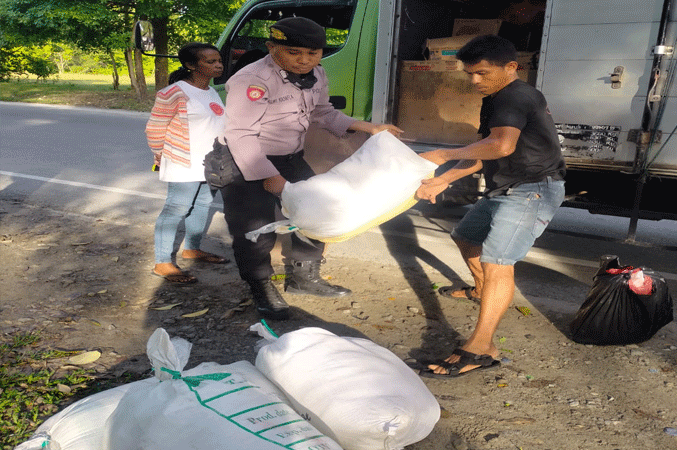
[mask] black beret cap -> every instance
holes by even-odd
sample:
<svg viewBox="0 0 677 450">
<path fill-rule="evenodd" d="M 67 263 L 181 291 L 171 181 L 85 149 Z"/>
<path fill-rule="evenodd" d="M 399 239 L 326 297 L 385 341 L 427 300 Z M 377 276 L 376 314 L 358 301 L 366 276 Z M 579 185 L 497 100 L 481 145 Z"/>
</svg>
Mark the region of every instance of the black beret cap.
<svg viewBox="0 0 677 450">
<path fill-rule="evenodd" d="M 315 49 L 323 49 L 326 45 L 326 33 L 323 27 L 309 19 L 301 17 L 288 17 L 280 20 L 270 27 L 270 40 L 276 43 L 293 47 L 299 47 Z"/>
</svg>

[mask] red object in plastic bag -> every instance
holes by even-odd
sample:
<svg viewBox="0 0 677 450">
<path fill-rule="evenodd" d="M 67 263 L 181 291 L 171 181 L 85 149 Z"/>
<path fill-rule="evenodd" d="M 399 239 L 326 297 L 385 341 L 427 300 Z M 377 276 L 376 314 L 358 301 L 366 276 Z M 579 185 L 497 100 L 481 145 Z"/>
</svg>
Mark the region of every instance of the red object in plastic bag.
<svg viewBox="0 0 677 450">
<path fill-rule="evenodd" d="M 668 291 L 667 283 L 660 275 L 645 267 L 620 266 L 618 256 L 606 255 L 601 258 L 600 268 L 594 278 L 593 285 L 586 299 L 570 325 L 573 340 L 578 343 L 600 345 L 621 345 L 642 342 L 649 339 L 661 328 L 673 320 L 673 301 Z"/>
<path fill-rule="evenodd" d="M 628 283 L 630 289 L 634 292 L 639 295 L 650 295 L 653 291 L 653 280 L 648 276 L 644 274 L 642 269 L 638 268 L 631 271 L 630 279 Z"/>
</svg>

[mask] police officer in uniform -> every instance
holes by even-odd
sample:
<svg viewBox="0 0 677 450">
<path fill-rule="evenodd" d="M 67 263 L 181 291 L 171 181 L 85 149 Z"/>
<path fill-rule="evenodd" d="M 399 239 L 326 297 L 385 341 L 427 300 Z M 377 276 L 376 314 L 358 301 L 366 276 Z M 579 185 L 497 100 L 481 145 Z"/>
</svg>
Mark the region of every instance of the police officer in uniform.
<svg viewBox="0 0 677 450">
<path fill-rule="evenodd" d="M 276 239 L 274 234 L 262 234 L 255 243 L 247 240 L 245 234 L 275 220 L 275 209 L 280 195 L 286 182 L 296 182 L 310 178 L 314 173 L 303 157 L 304 141 L 309 124 L 314 123 L 341 137 L 348 129 L 375 134 L 386 129 L 398 136 L 403 130 L 388 124 L 378 125 L 354 119 L 333 108 L 329 102 L 327 77 L 323 68 L 319 65 L 326 42 L 325 29 L 311 20 L 298 16 L 278 20 L 270 29 L 270 40 L 266 43 L 269 53 L 262 59 L 244 67 L 229 79 L 226 85 L 227 96 L 225 140 L 246 181 L 232 183 L 222 189 L 225 216 L 233 241 L 233 249 L 240 276 L 249 284 L 258 313 L 266 318 L 285 319 L 289 317 L 288 306 L 270 279 L 273 273 L 270 254 Z M 323 261 L 324 244 L 314 240 L 311 245 L 292 235 L 292 250 L 286 266 L 285 292 L 337 298 L 351 293 L 349 289 L 327 283 L 320 275 L 320 265 Z"/>
</svg>

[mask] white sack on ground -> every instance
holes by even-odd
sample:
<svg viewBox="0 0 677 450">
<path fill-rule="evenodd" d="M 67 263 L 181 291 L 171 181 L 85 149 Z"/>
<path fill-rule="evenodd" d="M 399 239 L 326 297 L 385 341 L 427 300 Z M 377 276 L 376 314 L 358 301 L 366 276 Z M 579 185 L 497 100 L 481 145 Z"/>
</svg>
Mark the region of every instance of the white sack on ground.
<svg viewBox="0 0 677 450">
<path fill-rule="evenodd" d="M 294 408 L 321 432 L 334 439 L 346 450 L 389 450 L 400 449 L 423 439 L 429 435 L 440 417 L 440 405 L 416 373 L 390 351 L 366 339 L 340 337 L 321 328 L 304 328 L 283 335 L 277 339 L 264 335 L 269 342 L 260 348 L 255 363 L 256 367 L 285 393 Z M 254 325 L 251 330 L 259 331 Z"/>
<path fill-rule="evenodd" d="M 106 421 L 128 389 L 135 385 L 148 382 L 149 379 L 128 384 L 94 394 L 70 405 L 58 413 L 52 416 L 40 425 L 30 439 L 17 446 L 14 450 L 103 450 L 103 431 Z"/>
<path fill-rule="evenodd" d="M 284 395 L 248 362 L 225 366 L 214 363 L 205 363 L 182 373 L 183 366 L 174 366 L 168 336 L 164 330 L 158 329 L 149 342 L 149 357 L 151 341 L 161 348 L 161 359 L 152 359 L 155 373 L 169 380 L 154 379 L 155 383 L 129 389 L 107 421 L 105 450 L 209 450 L 227 447 L 234 450 L 278 450 L 282 447 L 294 450 L 308 450 L 318 448 L 329 450 L 340 450 L 338 444 L 322 434 L 292 409 Z"/>
<path fill-rule="evenodd" d="M 208 450 L 223 448 L 225 441 L 229 449 L 278 449 L 307 450 L 313 448 L 341 450 L 337 444 L 321 434 L 293 411 L 283 393 L 260 373 L 251 363 L 244 361 L 223 365 L 212 362 L 202 364 L 186 372 L 180 372 L 189 359 L 191 343 L 179 338 L 170 339 L 164 329 L 158 329 L 149 339 L 147 353 L 155 369 L 156 377 L 124 385 L 92 395 L 73 404 L 44 422 L 29 440 L 17 446 L 14 450 L 138 450 L 142 449 L 183 450 L 197 449 Z M 221 401 L 209 399 L 217 395 L 223 395 L 228 399 Z"/>
<path fill-rule="evenodd" d="M 338 242 L 348 239 L 390 219 L 412 207 L 418 201 L 413 197 L 422 180 L 432 175 L 437 165 L 422 158 L 389 132 L 384 131 L 368 139 L 354 154 L 325 173 L 300 182 L 286 184 L 281 195 L 282 212 L 292 226 L 298 227 L 305 236 L 327 242 Z"/>
</svg>

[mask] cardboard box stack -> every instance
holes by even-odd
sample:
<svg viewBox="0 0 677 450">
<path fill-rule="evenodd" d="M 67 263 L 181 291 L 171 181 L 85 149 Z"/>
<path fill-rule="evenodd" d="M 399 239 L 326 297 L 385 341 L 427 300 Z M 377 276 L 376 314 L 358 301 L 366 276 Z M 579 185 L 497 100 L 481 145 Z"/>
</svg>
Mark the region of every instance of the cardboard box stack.
<svg viewBox="0 0 677 450">
<path fill-rule="evenodd" d="M 501 24 L 501 20 L 455 19 L 452 37 L 426 40 L 430 59 L 426 61 L 400 61 L 397 125 L 405 131 L 405 137 L 419 141 L 435 143 L 466 144 L 476 141 L 479 122 L 479 113 L 483 97 L 470 82 L 461 62 L 456 59 L 455 55 L 462 46 L 478 35 L 497 34 Z M 523 80 L 535 85 L 535 74 L 531 62 L 534 53 L 522 52 L 518 54 L 518 76 Z"/>
</svg>

